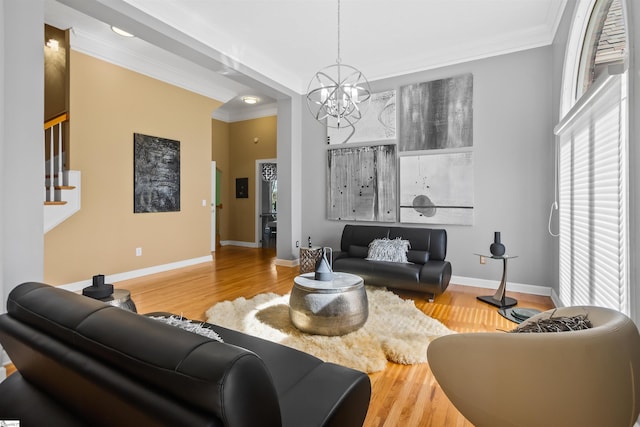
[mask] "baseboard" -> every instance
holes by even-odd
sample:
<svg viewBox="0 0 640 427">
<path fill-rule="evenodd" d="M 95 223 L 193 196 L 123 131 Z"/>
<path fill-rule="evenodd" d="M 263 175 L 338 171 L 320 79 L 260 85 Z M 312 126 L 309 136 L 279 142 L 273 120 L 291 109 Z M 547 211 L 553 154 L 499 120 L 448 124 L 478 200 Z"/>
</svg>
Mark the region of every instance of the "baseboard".
<svg viewBox="0 0 640 427">
<path fill-rule="evenodd" d="M 507 282 L 506 291 L 518 292 L 535 295 L 548 296 L 552 297 L 552 301 L 555 293 L 551 287 L 533 285 L 511 282 Z M 470 286 L 491 289 L 498 289 L 500 282 L 496 280 L 490 280 L 466 277 L 458 276 L 452 276 L 450 283 L 454 283 L 458 285 L 466 286 Z"/>
<path fill-rule="evenodd" d="M 260 247 L 259 243 L 254 242 L 234 241 L 230 240 L 226 240 L 224 241 L 220 241 L 220 245 L 223 246 L 236 246 L 252 248 L 258 248 Z"/>
<path fill-rule="evenodd" d="M 105 283 L 112 283 L 140 277 L 153 274 L 167 271 L 189 266 L 212 261 L 212 255 L 196 258 L 160 265 L 145 268 L 111 275 L 105 275 Z M 75 292 L 82 290 L 83 288 L 92 285 L 92 279 L 88 279 L 83 281 L 71 283 L 59 286 L 57 287 Z"/>
<path fill-rule="evenodd" d="M 288 267 L 295 267 L 299 265 L 299 259 L 290 260 L 282 259 L 276 259 L 275 262 L 276 265 Z"/>
</svg>

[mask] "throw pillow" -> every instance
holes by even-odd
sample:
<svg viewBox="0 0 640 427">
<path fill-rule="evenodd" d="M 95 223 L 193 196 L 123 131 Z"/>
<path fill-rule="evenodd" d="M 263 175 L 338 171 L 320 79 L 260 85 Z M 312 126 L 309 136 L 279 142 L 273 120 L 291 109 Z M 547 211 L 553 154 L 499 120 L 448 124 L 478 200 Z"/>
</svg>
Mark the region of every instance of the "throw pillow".
<svg viewBox="0 0 640 427">
<path fill-rule="evenodd" d="M 586 315 L 564 316 L 553 317 L 553 312 L 549 318 L 543 318 L 532 321 L 518 327 L 510 331 L 512 333 L 528 333 L 551 332 L 560 332 L 581 330 L 591 328 L 592 326 Z"/>
<path fill-rule="evenodd" d="M 190 332 L 195 333 L 220 342 L 224 342 L 222 338 L 213 330 L 207 326 L 203 326 L 205 322 L 196 322 L 173 315 L 169 317 L 155 316 L 146 316 L 152 319 L 180 328 Z"/>
<path fill-rule="evenodd" d="M 406 263 L 408 262 L 407 255 L 410 245 L 409 241 L 398 238 L 394 239 L 389 239 L 385 238 L 383 239 L 374 239 L 369 245 L 368 257 L 366 259 L 370 260 L 383 261 Z"/>
</svg>

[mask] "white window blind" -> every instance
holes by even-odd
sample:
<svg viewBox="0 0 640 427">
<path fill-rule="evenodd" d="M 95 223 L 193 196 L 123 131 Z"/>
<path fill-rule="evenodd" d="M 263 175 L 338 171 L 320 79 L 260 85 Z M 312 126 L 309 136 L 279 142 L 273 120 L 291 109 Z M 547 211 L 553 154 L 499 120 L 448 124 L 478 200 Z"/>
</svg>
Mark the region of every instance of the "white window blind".
<svg viewBox="0 0 640 427">
<path fill-rule="evenodd" d="M 612 308 L 629 315 L 627 227 L 628 220 L 627 205 L 628 194 L 627 185 L 627 72 L 620 74 L 602 76 L 578 102 L 561 121 L 555 129 L 559 146 L 559 224 L 560 234 L 559 297 L 564 305 L 595 305 Z"/>
</svg>

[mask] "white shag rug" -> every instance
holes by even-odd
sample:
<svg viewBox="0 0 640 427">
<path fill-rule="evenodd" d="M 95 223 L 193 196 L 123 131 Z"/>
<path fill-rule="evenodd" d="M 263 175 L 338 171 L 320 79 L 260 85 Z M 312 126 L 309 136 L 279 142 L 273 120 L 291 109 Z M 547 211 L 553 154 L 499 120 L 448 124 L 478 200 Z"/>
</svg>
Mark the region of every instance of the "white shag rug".
<svg viewBox="0 0 640 427">
<path fill-rule="evenodd" d="M 428 343 L 439 336 L 455 333 L 436 320 L 421 312 L 411 300 L 404 300 L 386 289 L 367 286 L 366 290 L 369 304 L 369 316 L 364 326 L 358 330 L 342 336 L 326 336 L 306 334 L 300 331 L 289 321 L 289 294 L 283 295 L 272 293 L 260 294 L 248 300 L 242 297 L 235 300 L 217 303 L 207 311 L 207 322 L 289 346 L 311 354 L 327 362 L 335 363 L 369 373 L 380 371 L 386 367 L 387 360 L 402 364 L 426 363 Z"/>
</svg>

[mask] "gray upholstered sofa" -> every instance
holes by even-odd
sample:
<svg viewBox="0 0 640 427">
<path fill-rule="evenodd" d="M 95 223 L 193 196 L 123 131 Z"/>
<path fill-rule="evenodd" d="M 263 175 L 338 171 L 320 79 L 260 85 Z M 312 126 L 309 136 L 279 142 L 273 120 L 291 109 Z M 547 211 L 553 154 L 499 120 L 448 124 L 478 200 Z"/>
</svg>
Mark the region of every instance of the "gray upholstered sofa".
<svg viewBox="0 0 640 427">
<path fill-rule="evenodd" d="M 208 325 L 222 337 L 223 343 L 75 293 L 38 283 L 25 283 L 15 288 L 8 297 L 6 314 L 0 315 L 0 341 L 18 370 L 0 384 L 0 420 L 20 420 L 20 427 L 43 426 L 55 427 L 100 426 L 357 426 L 363 424 L 370 398 L 370 380 L 365 373 L 322 361 L 315 357 L 288 347 L 214 325 Z"/>
<path fill-rule="evenodd" d="M 445 260 L 447 248 L 447 235 L 444 229 L 415 228 L 405 227 L 385 226 L 345 225 L 342 235 L 340 251 L 335 253 L 333 259 L 333 271 L 347 272 L 361 276 L 364 280 L 365 284 L 423 292 L 427 294 L 429 299 L 444 292 L 448 285 L 452 274 L 451 263 Z M 399 262 L 379 261 L 367 259 L 369 252 L 369 246 L 372 241 L 383 238 L 392 239 L 400 238 L 409 241 L 410 247 L 407 253 L 407 263 Z"/>
</svg>

